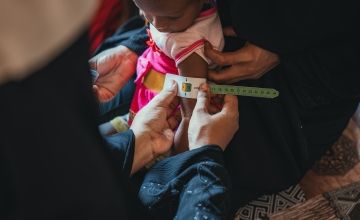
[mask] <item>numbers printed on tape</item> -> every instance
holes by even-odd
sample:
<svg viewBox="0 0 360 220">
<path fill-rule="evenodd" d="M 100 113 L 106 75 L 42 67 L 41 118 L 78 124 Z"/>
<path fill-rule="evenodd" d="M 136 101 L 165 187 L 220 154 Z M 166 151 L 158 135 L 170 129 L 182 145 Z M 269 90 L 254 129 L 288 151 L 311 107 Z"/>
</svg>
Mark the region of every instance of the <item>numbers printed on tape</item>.
<svg viewBox="0 0 360 220">
<path fill-rule="evenodd" d="M 279 96 L 279 92 L 276 90 L 272 88 L 251 87 L 241 86 L 220 85 L 211 84 L 210 87 L 210 91 L 214 94 L 229 94 L 233 95 L 246 96 L 264 98 L 274 98 L 278 96 Z"/>
<path fill-rule="evenodd" d="M 169 84 L 171 80 L 175 81 L 178 85 L 178 96 L 186 98 L 189 98 L 196 99 L 199 87 L 202 83 L 206 82 L 206 78 L 199 78 L 185 77 L 174 74 L 166 74 L 166 75 L 164 84 L 166 88 Z"/>
</svg>

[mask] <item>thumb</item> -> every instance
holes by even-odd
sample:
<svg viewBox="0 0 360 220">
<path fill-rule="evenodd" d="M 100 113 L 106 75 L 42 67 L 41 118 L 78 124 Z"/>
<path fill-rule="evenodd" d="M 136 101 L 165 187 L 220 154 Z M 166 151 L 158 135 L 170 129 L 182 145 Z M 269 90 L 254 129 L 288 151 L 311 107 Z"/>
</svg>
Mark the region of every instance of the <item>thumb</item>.
<svg viewBox="0 0 360 220">
<path fill-rule="evenodd" d="M 96 70 L 97 70 L 97 64 L 98 56 L 96 56 L 92 57 L 91 60 L 90 58 L 88 62 L 89 64 L 91 69 Z"/>
<path fill-rule="evenodd" d="M 231 116 L 238 118 L 239 116 L 238 98 L 236 96 L 230 95 L 225 95 L 224 99 L 223 110 L 222 108 L 221 112 L 226 115 Z"/>
<path fill-rule="evenodd" d="M 170 140 L 172 143 L 172 141 L 174 137 L 174 132 L 169 128 L 168 128 L 164 130 L 163 133 L 167 140 Z"/>
<path fill-rule="evenodd" d="M 174 133 L 171 129 L 168 128 L 163 131 L 163 135 L 161 137 L 161 143 L 158 145 L 159 147 L 156 153 L 154 154 L 161 154 L 165 153 L 170 150 L 171 146 L 173 145 L 174 139 L 175 134 Z"/>
<path fill-rule="evenodd" d="M 155 96 L 151 103 L 153 103 L 156 105 L 166 106 L 166 107 L 170 106 L 173 101 L 177 95 L 177 90 L 178 86 L 176 82 L 172 80 L 169 86 L 161 91 L 160 92 L 157 96 Z"/>
<path fill-rule="evenodd" d="M 95 86 L 94 85 L 93 90 L 96 90 L 96 94 L 98 98 L 99 101 L 101 102 L 105 102 L 111 100 L 115 95 L 115 94 L 105 87 L 97 86 Z"/>
<path fill-rule="evenodd" d="M 213 48 L 210 43 L 206 42 L 205 43 L 204 50 L 205 56 L 209 58 L 211 60 L 216 64 L 220 66 L 224 66 L 233 65 L 239 62 L 249 61 L 249 55 L 245 53 L 244 53 L 242 49 L 237 50 L 239 51 L 229 52 L 223 52 L 213 49 Z"/>
<path fill-rule="evenodd" d="M 209 89 L 207 84 L 203 84 L 200 86 L 200 90 L 198 92 L 196 106 L 195 104 L 194 110 L 195 112 L 202 111 L 207 112 L 207 110 L 210 100 L 210 94 Z"/>
</svg>

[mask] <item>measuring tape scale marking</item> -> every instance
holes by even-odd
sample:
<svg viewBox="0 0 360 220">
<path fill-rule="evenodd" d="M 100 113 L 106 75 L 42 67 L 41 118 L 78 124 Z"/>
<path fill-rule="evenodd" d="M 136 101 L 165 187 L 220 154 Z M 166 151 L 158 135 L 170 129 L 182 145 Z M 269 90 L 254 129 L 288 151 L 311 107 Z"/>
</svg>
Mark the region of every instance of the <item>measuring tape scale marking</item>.
<svg viewBox="0 0 360 220">
<path fill-rule="evenodd" d="M 264 98 L 275 98 L 280 95 L 279 94 L 279 93 L 276 89 L 270 88 L 254 87 L 240 86 L 222 85 L 210 84 L 210 89 L 211 93 L 216 94 L 227 94 L 241 96 L 246 96 Z"/>
<path fill-rule="evenodd" d="M 275 89 L 271 88 L 253 87 L 241 86 L 225 85 L 209 84 L 211 93 L 216 94 L 228 94 L 240 96 L 245 96 L 261 98 L 274 98 L 279 96 L 279 92 Z M 191 98 L 196 99 L 199 87 L 202 83 L 206 82 L 206 78 L 201 78 L 185 77 L 173 74 L 166 74 L 164 85 L 168 86 L 171 80 L 177 81 L 178 87 L 178 96 L 187 98 Z"/>
</svg>

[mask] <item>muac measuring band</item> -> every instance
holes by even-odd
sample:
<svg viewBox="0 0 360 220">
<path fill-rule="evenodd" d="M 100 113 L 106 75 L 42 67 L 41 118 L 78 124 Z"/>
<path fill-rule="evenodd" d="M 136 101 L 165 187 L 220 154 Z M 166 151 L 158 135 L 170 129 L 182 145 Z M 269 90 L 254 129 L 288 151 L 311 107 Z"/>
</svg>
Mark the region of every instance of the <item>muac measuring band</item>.
<svg viewBox="0 0 360 220">
<path fill-rule="evenodd" d="M 262 98 L 271 98 L 269 99 L 275 98 L 279 96 L 279 92 L 276 90 L 272 88 L 252 87 L 241 86 L 221 85 L 210 84 L 210 89 L 211 93 L 216 94 L 228 94 L 242 96 L 246 96 Z"/>
<path fill-rule="evenodd" d="M 275 98 L 279 96 L 279 92 L 275 89 L 271 88 L 253 87 L 241 86 L 223 85 L 209 84 L 211 93 L 216 94 L 227 94 L 241 96 L 245 96 L 261 98 L 266 98 L 270 99 Z M 178 87 L 178 96 L 187 98 L 191 98 L 196 99 L 197 97 L 197 93 L 201 84 L 206 82 L 205 78 L 182 77 L 178 75 L 172 74 L 166 74 L 164 86 L 168 86 L 171 80 L 177 81 Z"/>
</svg>

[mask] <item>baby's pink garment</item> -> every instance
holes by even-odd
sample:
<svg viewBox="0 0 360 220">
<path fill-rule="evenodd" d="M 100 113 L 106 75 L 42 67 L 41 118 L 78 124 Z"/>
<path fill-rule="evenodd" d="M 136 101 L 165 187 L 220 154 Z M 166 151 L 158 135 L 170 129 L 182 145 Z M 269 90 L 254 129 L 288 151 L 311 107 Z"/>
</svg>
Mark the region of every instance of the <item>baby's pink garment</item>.
<svg viewBox="0 0 360 220">
<path fill-rule="evenodd" d="M 157 93 L 157 91 L 153 91 L 146 87 L 143 83 L 145 77 L 152 69 L 161 74 L 171 73 L 172 74 L 178 74 L 177 65 L 180 63 L 193 53 L 195 53 L 202 57 L 211 66 L 211 61 L 206 58 L 204 54 L 204 44 L 207 40 L 213 45 L 215 49 L 222 50 L 224 42 L 220 20 L 216 12 L 215 5 L 214 7 L 202 12 L 196 20 L 193 25 L 183 32 L 173 33 L 166 33 L 160 32 L 154 27 L 151 24 L 149 34 L 150 39 L 148 42 L 149 48 L 139 57 L 137 65 L 137 77 L 135 81 L 136 87 L 132 102 L 130 108 L 130 113 L 129 124 L 131 124 L 134 115 L 150 101 Z"/>
<path fill-rule="evenodd" d="M 153 69 L 158 72 L 165 75 L 167 73 L 178 74 L 178 69 L 176 68 L 174 60 L 173 60 L 168 57 L 163 53 L 156 48 L 156 45 L 148 48 L 142 55 L 138 60 L 137 67 L 137 78 L 135 81 L 136 88 L 134 94 L 130 108 L 130 113 L 129 124 L 131 124 L 134 115 L 150 101 L 157 93 L 156 91 L 153 91 L 147 88 L 143 83 L 144 76 L 148 73 Z"/>
</svg>

